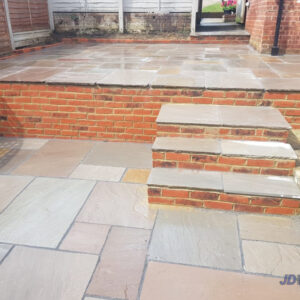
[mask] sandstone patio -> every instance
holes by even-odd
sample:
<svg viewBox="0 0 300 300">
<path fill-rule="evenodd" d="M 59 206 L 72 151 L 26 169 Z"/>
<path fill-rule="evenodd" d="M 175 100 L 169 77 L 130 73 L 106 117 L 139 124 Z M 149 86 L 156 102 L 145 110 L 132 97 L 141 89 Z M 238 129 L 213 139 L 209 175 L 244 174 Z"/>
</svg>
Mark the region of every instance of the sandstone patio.
<svg viewBox="0 0 300 300">
<path fill-rule="evenodd" d="M 299 274 L 300 264 L 300 191 L 292 176 L 297 157 L 288 140 L 290 130 L 300 128 L 299 105 L 300 58 L 296 54 L 274 57 L 259 54 L 247 45 L 151 44 L 65 43 L 39 51 L 0 59 L 0 299 L 57 300 L 142 300 L 255 299 L 260 300 L 299 299 L 299 285 L 284 286 L 279 283 L 286 274 Z M 213 185 L 216 177 L 215 195 L 231 196 L 230 203 L 203 199 L 193 204 L 203 207 L 230 209 L 234 211 L 148 204 L 147 180 L 152 172 L 153 191 L 174 173 L 172 186 L 168 181 L 161 193 L 169 200 L 170 195 L 185 204 L 191 204 L 190 199 L 180 199 L 191 191 L 180 191 L 177 187 L 201 189 L 200 184 Z M 195 177 L 192 169 L 183 174 L 180 169 L 154 168 L 155 150 L 179 160 L 191 153 L 219 156 L 231 156 L 221 171 L 201 171 L 200 177 Z M 256 174 L 229 174 L 235 168 L 233 162 L 245 161 L 248 155 L 252 164 L 248 169 Z M 224 187 L 223 171 L 235 178 L 233 188 Z M 170 164 L 162 153 L 156 153 L 158 167 Z M 260 197 L 252 207 L 251 186 Z M 220 141 L 219 131 L 226 139 L 245 140 L 238 143 Z M 206 140 L 196 142 L 198 138 L 215 138 L 209 144 Z M 175 134 L 185 130 L 185 135 L 175 138 Z M 293 216 L 275 216 L 274 212 Z M 178 167 L 182 162 L 174 161 L 173 165 Z M 247 144 L 247 138 L 256 142 Z M 246 212 L 237 212 L 237 206 Z M 258 215 L 254 212 L 271 213 Z"/>
<path fill-rule="evenodd" d="M 88 141 L 0 138 L 0 281 L 1 299 L 56 299 L 69 300 L 80 299 L 88 300 L 105 299 L 161 299 L 165 300 L 188 299 L 273 299 L 299 299 L 299 286 L 283 286 L 278 283 L 285 274 L 298 274 L 300 266 L 300 217 L 267 216 L 191 208 L 170 208 L 163 206 L 154 206 L 147 203 L 146 181 L 151 167 L 151 144 L 111 143 Z"/>
</svg>

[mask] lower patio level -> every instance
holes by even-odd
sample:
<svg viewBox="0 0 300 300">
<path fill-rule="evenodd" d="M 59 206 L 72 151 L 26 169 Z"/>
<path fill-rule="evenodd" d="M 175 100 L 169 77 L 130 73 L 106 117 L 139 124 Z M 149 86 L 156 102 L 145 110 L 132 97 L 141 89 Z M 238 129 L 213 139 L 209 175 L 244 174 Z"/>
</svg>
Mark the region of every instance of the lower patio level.
<svg viewBox="0 0 300 300">
<path fill-rule="evenodd" d="M 55 300 L 140 299 L 188 300 L 205 299 L 259 299 L 264 300 L 299 299 L 299 285 L 280 285 L 285 274 L 299 274 L 300 262 L 300 217 L 268 216 L 192 208 L 173 208 L 148 204 L 146 183 L 152 163 L 151 144 L 35 139 L 0 138 L 0 281 L 1 299 Z"/>
</svg>

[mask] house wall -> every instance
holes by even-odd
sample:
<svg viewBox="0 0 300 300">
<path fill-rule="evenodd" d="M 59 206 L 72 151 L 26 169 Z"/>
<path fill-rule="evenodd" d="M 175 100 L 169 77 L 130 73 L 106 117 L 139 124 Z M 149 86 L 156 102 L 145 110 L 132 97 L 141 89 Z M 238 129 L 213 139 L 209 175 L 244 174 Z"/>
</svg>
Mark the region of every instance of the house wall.
<svg viewBox="0 0 300 300">
<path fill-rule="evenodd" d="M 52 6 L 54 14 L 54 18 L 55 28 L 58 33 L 93 34 L 102 34 L 108 32 L 113 32 L 118 30 L 118 0 L 95 1 L 91 0 L 76 0 L 72 1 L 68 0 L 52 0 Z M 175 1 L 163 0 L 152 0 L 148 1 L 132 0 L 124 0 L 124 10 L 125 30 L 130 33 L 149 32 L 181 32 L 190 30 L 192 0 Z"/>
<path fill-rule="evenodd" d="M 9 34 L 7 24 L 5 11 L 4 6 L 3 0 L 1 3 L 0 1 L 0 55 L 6 54 L 10 52 L 11 50 L 11 46 Z"/>
<path fill-rule="evenodd" d="M 250 6 L 247 10 L 246 29 L 251 33 L 250 44 L 261 53 L 270 53 L 274 40 L 279 0 L 250 0 Z M 300 53 L 300 0 L 289 0 L 285 2 L 280 33 L 279 46 L 282 53 Z"/>
</svg>

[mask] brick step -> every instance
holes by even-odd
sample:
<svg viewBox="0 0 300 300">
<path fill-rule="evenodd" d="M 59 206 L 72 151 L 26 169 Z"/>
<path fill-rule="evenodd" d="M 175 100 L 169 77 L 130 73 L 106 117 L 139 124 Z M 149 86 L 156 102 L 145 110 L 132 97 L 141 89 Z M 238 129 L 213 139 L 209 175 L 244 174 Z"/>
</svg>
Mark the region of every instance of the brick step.
<svg viewBox="0 0 300 300">
<path fill-rule="evenodd" d="M 218 209 L 250 212 L 270 214 L 282 214 L 291 215 L 300 214 L 300 189 L 292 177 L 284 177 L 260 175 L 231 173 L 181 169 L 155 168 L 151 172 L 148 181 L 148 199 L 149 203 L 157 204 L 178 205 L 191 206 Z"/>
<path fill-rule="evenodd" d="M 167 104 L 162 106 L 161 110 L 157 119 L 157 136 L 184 137 L 209 138 L 221 138 L 225 139 L 275 141 L 286 142 L 290 131 L 291 127 L 277 109 L 270 107 L 231 106 L 221 105 Z"/>
<path fill-rule="evenodd" d="M 292 176 L 296 163 L 297 155 L 289 144 L 277 142 L 271 142 L 209 139 L 201 139 L 174 137 L 157 137 L 152 148 L 153 167 L 181 168 L 192 169 L 200 169 L 214 171 L 222 171 L 285 176 Z"/>
</svg>

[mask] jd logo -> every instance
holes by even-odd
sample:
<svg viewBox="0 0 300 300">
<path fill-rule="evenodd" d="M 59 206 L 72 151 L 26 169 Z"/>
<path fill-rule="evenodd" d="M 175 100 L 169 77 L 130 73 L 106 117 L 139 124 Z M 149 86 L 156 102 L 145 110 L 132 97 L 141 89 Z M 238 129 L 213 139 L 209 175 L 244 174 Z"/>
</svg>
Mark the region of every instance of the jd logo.
<svg viewBox="0 0 300 300">
<path fill-rule="evenodd" d="M 284 278 L 284 280 L 280 281 L 280 284 L 283 285 L 292 285 L 296 284 L 300 285 L 300 275 L 288 274 L 286 274 Z"/>
</svg>

